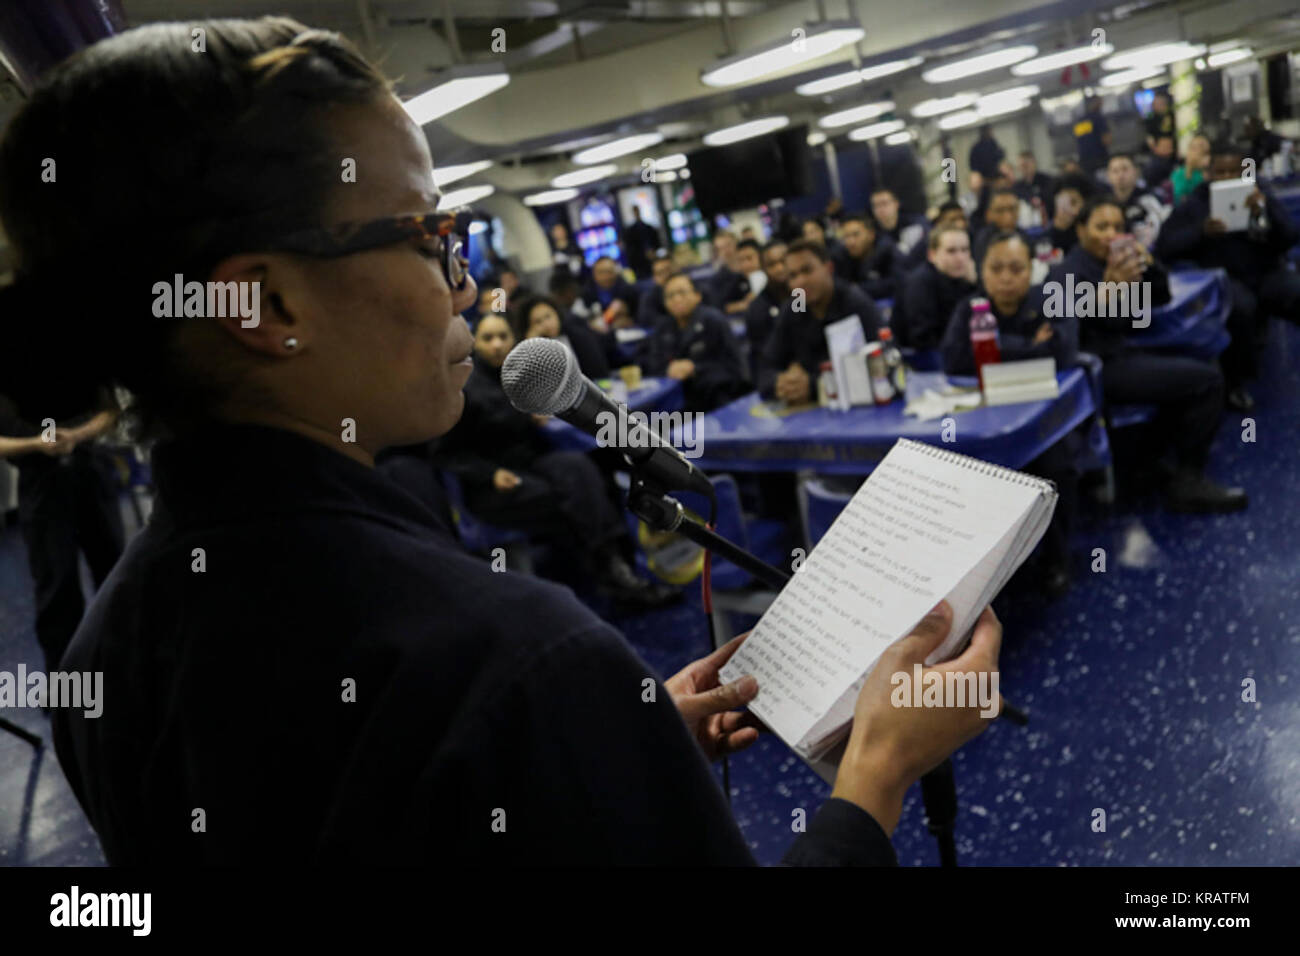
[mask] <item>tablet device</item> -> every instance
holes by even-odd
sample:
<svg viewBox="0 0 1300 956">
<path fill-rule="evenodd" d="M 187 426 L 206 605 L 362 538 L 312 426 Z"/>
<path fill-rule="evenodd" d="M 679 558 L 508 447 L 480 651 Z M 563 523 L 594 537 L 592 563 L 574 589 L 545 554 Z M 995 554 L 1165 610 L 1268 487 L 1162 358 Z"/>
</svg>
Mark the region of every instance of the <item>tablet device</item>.
<svg viewBox="0 0 1300 956">
<path fill-rule="evenodd" d="M 1251 215 L 1246 199 L 1256 190 L 1256 183 L 1233 179 L 1210 183 L 1210 213 L 1211 217 L 1222 221 L 1229 232 L 1243 231 L 1248 228 Z"/>
</svg>

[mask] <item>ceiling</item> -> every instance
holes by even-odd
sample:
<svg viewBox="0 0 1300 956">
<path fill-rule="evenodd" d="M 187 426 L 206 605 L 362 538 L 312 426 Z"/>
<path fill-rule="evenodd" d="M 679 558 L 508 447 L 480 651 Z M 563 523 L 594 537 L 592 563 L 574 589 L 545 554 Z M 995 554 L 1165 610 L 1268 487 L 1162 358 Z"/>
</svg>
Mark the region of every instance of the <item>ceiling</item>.
<svg viewBox="0 0 1300 956">
<path fill-rule="evenodd" d="M 808 122 L 837 109 L 887 97 L 898 104 L 900 117 L 918 100 L 962 91 L 985 92 L 1030 81 L 1041 86 L 1044 97 L 1066 89 L 1056 74 L 1018 80 L 1006 69 L 938 87 L 920 80 L 921 67 L 863 86 L 810 99 L 793 92 L 795 85 L 808 79 L 903 56 L 924 56 L 929 65 L 1012 42 L 1035 43 L 1041 54 L 1087 43 L 1098 26 L 1119 51 L 1159 40 L 1244 40 L 1259 54 L 1300 48 L 1300 15 L 1293 0 L 1137 0 L 906 0 L 906 17 L 892 0 L 727 0 L 725 22 L 720 0 L 274 0 L 121 0 L 130 25 L 166 20 L 257 16 L 272 11 L 348 35 L 395 80 L 404 99 L 433 85 L 438 72 L 452 65 L 504 61 L 513 80 L 507 87 L 425 127 L 437 166 L 490 158 L 496 166 L 470 179 L 516 193 L 544 187 L 553 176 L 574 168 L 568 157 L 575 149 L 627 134 L 659 129 L 668 141 L 651 151 L 656 156 L 697 147 L 703 133 L 752 117 L 784 112 L 793 123 Z M 859 20 L 868 32 L 859 43 L 790 71 L 734 88 L 716 89 L 701 84 L 699 72 L 718 58 L 772 42 L 822 18 Z M 505 53 L 492 51 L 493 30 L 504 29 Z M 617 161 L 629 171 L 637 168 L 638 156 Z"/>
</svg>

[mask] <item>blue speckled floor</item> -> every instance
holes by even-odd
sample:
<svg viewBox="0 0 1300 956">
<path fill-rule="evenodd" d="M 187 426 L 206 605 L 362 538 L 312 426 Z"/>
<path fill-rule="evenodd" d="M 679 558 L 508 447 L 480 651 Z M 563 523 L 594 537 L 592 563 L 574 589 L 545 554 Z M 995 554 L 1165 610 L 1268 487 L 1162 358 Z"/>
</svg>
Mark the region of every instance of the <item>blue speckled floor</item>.
<svg viewBox="0 0 1300 956">
<path fill-rule="evenodd" d="M 1071 593 L 1053 605 L 1025 592 L 1006 593 L 997 606 L 1005 626 L 1002 693 L 1032 715 L 1026 730 L 1002 721 L 955 756 L 959 796 L 958 851 L 962 863 L 989 865 L 1300 864 L 1300 510 L 1294 499 L 1300 488 L 1300 329 L 1275 323 L 1262 379 L 1256 386 L 1258 441 L 1240 442 L 1240 416 L 1226 416 L 1215 449 L 1213 474 L 1248 488 L 1253 502 L 1245 514 L 1215 518 L 1166 515 L 1152 495 L 1129 496 L 1109 513 L 1087 503 L 1075 535 L 1079 574 Z M 33 776 L 30 747 L 0 733 L 0 863 L 70 864 L 101 861 L 97 844 L 49 751 Z M 736 814 L 759 861 L 776 862 L 790 842 L 792 810 L 819 806 L 830 789 L 776 740 L 766 739 L 731 761 L 732 795 Z M 0 668 L 39 662 L 24 553 L 15 528 L 0 531 Z M 695 598 L 678 608 L 621 622 L 629 639 L 665 676 L 708 649 L 707 632 Z M 938 854 L 923 824 L 918 788 L 912 789 L 893 840 L 903 865 L 934 865 Z M 1107 573 L 1090 573 L 1087 558 L 1095 547 L 1107 549 Z M 26 710 L 7 715 L 31 729 L 45 730 L 45 719 Z M 1243 679 L 1253 678 L 1257 703 L 1241 702 Z M 1106 833 L 1091 829 L 1096 807 L 1107 813 Z"/>
</svg>

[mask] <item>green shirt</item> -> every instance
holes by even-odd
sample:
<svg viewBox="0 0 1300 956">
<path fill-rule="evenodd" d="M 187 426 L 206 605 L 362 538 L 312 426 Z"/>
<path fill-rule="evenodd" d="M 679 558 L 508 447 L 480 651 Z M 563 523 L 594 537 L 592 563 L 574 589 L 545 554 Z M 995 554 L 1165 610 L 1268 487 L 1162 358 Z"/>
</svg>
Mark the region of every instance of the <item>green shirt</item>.
<svg viewBox="0 0 1300 956">
<path fill-rule="evenodd" d="M 1185 166 L 1181 165 L 1175 169 L 1170 177 L 1173 188 L 1173 198 L 1175 204 L 1179 203 L 1205 179 L 1203 170 L 1198 170 L 1189 177 L 1186 172 Z"/>
</svg>

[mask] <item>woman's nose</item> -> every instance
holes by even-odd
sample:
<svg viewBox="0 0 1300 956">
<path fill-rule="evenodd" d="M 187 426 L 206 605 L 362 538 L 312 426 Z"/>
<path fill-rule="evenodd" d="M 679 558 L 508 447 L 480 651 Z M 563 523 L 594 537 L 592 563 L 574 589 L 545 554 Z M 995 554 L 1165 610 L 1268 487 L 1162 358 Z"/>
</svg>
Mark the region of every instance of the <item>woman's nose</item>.
<svg viewBox="0 0 1300 956">
<path fill-rule="evenodd" d="M 478 289 L 475 281 L 472 276 L 467 278 L 465 287 L 458 291 L 453 291 L 452 300 L 453 312 L 460 312 L 472 306 L 478 299 Z"/>
</svg>

